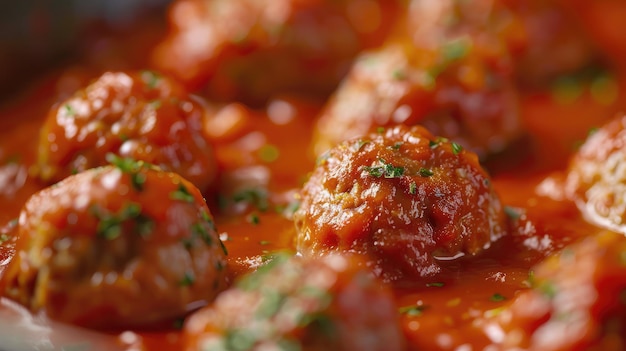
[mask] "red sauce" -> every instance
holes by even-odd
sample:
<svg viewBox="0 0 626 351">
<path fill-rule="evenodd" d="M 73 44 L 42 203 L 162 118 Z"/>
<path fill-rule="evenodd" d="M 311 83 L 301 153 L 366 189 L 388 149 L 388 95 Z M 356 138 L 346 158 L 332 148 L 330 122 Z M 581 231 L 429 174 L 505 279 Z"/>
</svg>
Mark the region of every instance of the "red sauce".
<svg viewBox="0 0 626 351">
<path fill-rule="evenodd" d="M 620 80 L 614 97 L 608 100 L 599 99 L 592 87 L 584 85 L 578 94 L 564 97 L 547 87 L 521 95 L 522 120 L 530 137 L 487 162 L 495 189 L 505 205 L 524 209 L 532 224 L 526 241 L 510 236 L 500 239 L 486 252 L 473 259 L 458 259 L 443 263 L 444 273 L 424 283 L 396 286 L 394 291 L 397 308 L 414 305 L 422 306 L 419 316 L 401 315 L 401 324 L 413 350 L 478 350 L 492 344 L 489 331 L 479 323 L 484 317 L 495 313 L 528 287 L 529 269 L 565 245 L 602 230 L 585 221 L 571 201 L 565 199 L 554 184 L 558 184 L 572 153 L 585 138 L 589 128 L 600 126 L 626 106 L 626 92 Z M 219 116 L 207 122 L 207 133 L 216 138 L 216 159 L 221 168 L 220 197 L 206 197 L 221 237 L 227 247 L 231 279 L 257 268 L 267 253 L 294 248 L 295 227 L 287 215 L 298 191 L 316 162 L 310 148 L 314 120 L 322 107 L 320 103 L 300 98 L 286 97 L 271 99 L 266 108 L 253 110 L 236 103 L 222 109 Z M 18 216 L 22 206 L 33 193 L 45 186 L 32 176 L 31 168 L 36 161 L 36 150 L 40 127 L 52 104 L 74 87 L 97 75 L 100 69 L 70 68 L 43 78 L 20 96 L 9 102 L 0 111 L 0 224 L 7 223 Z M 182 350 L 181 334 L 174 326 L 150 330 L 95 332 L 80 330 L 48 320 L 42 322 L 4 298 L 0 311 L 5 328 L 22 321 L 32 328 L 27 330 L 12 326 L 26 338 L 48 340 L 58 347 L 79 343 L 91 343 L 101 349 L 152 350 Z M 239 191 L 252 187 L 268 192 L 267 209 L 234 199 Z M 14 253 L 10 244 L 5 244 L 0 251 L 0 261 L 2 269 Z"/>
</svg>

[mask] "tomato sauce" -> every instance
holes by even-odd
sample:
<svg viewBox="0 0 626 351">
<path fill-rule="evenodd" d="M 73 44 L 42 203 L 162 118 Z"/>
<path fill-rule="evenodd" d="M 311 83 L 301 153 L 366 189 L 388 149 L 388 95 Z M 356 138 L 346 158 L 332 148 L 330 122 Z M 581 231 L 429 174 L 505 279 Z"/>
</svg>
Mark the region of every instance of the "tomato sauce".
<svg viewBox="0 0 626 351">
<path fill-rule="evenodd" d="M 551 86 L 522 93 L 521 114 L 529 136 L 508 150 L 489 159 L 485 164 L 503 204 L 514 209 L 523 209 L 526 225 L 520 227 L 520 235 L 503 237 L 487 251 L 472 259 L 460 259 L 443 262 L 444 272 L 432 279 L 413 284 L 405 283 L 394 286 L 395 303 L 401 313 L 401 326 L 413 350 L 481 350 L 498 341 L 499 332 L 483 322 L 529 286 L 529 272 L 533 266 L 565 246 L 602 230 L 584 220 L 575 205 L 564 197 L 559 186 L 571 155 L 584 140 L 591 128 L 600 126 L 626 107 L 626 91 L 618 78 L 611 77 L 610 85 L 584 82 L 564 92 Z M 219 113 L 205 122 L 205 131 L 216 141 L 216 157 L 221 170 L 218 193 L 206 193 L 206 200 L 213 213 L 220 237 L 227 248 L 231 280 L 256 269 L 271 252 L 294 249 L 295 228 L 291 217 L 298 200 L 297 193 L 315 165 L 311 144 L 315 119 L 322 109 L 321 101 L 292 96 L 281 96 L 270 99 L 265 108 L 250 108 L 236 102 L 220 108 Z M 81 66 L 70 66 L 40 79 L 26 91 L 6 102 L 0 111 L 0 224 L 9 223 L 18 216 L 22 206 L 31 195 L 45 186 L 32 176 L 32 167 L 35 163 L 40 129 L 50 107 L 70 90 L 96 76 L 102 69 L 90 62 Z M 0 306 L 3 328 L 15 328 L 17 335 L 58 348 L 91 344 L 92 349 L 121 350 L 173 351 L 183 349 L 179 321 L 153 330 L 120 330 L 97 332 L 78 329 L 34 316 L 4 297 Z M 14 253 L 10 239 L 5 241 L 0 252 L 0 273 Z M 32 345 L 25 342 L 14 347 L 27 350 Z"/>
</svg>

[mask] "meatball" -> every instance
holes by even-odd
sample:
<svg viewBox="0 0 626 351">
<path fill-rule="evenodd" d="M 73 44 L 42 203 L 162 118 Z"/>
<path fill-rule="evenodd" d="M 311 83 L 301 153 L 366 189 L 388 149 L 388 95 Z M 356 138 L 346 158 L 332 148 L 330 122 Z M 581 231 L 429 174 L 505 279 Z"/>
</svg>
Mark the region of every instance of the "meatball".
<svg viewBox="0 0 626 351">
<path fill-rule="evenodd" d="M 179 0 L 174 3 L 169 12 L 170 32 L 153 54 L 154 65 L 159 69 L 170 73 L 193 89 L 203 89 L 212 98 L 244 101 L 248 103 L 261 103 L 274 94 L 297 91 L 325 97 L 334 88 L 346 71 L 352 58 L 362 49 L 380 45 L 390 30 L 403 5 L 401 0 Z"/>
<path fill-rule="evenodd" d="M 571 160 L 566 180 L 566 191 L 569 197 L 575 201 L 585 218 L 594 224 L 626 234 L 626 148 L 626 115 L 620 115 L 592 133 Z"/>
<path fill-rule="evenodd" d="M 212 146 L 207 143 L 202 134 L 202 120 L 205 110 L 200 100 L 190 97 L 179 84 L 153 71 L 131 72 L 106 72 L 93 83 L 70 98 L 52 108 L 41 131 L 38 152 L 39 177 L 45 181 L 55 182 L 77 172 L 106 164 L 105 155 L 111 152 L 121 156 L 145 161 L 159 166 L 165 170 L 178 173 L 204 192 L 216 178 L 216 162 Z"/>
<path fill-rule="evenodd" d="M 441 271 L 440 261 L 453 259 L 465 255 L 476 255 L 506 233 L 506 217 L 499 199 L 492 187 L 489 176 L 479 163 L 476 155 L 463 149 L 460 145 L 443 138 L 436 138 L 421 126 L 407 127 L 401 125 L 388 130 L 343 142 L 324 155 L 301 191 L 301 205 L 294 215 L 297 231 L 296 248 L 305 256 L 316 256 L 336 251 L 353 252 L 367 255 L 376 273 L 388 281 L 419 277 L 433 276 Z"/>
<path fill-rule="evenodd" d="M 534 350 L 538 351 L 563 350 L 623 350 L 626 346 L 626 306 L 624 302 L 624 292 L 626 288 L 626 267 L 625 263 L 626 239 L 623 235 L 610 232 L 587 238 L 563 250 L 560 254 L 550 257 L 535 268 L 531 277 L 532 289 L 517 296 L 496 318 L 503 331 L 502 350 Z"/>
<path fill-rule="evenodd" d="M 409 38 L 399 39 L 378 49 L 361 54 L 354 63 L 348 75 L 326 105 L 316 125 L 314 151 L 318 155 L 341 141 L 364 134 L 381 126 L 387 127 L 401 123 L 408 125 L 420 124 L 428 128 L 433 134 L 455 139 L 458 143 L 482 156 L 503 150 L 507 145 L 520 137 L 523 132 L 520 119 L 518 97 L 511 72 L 511 60 L 502 44 L 496 40 L 487 42 L 482 36 L 486 33 L 466 33 L 454 34 L 426 32 L 415 36 L 433 38 L 436 42 L 417 45 Z"/>
<path fill-rule="evenodd" d="M 212 217 L 198 189 L 175 173 L 168 173 L 151 166 L 127 159 L 115 158 L 116 166 L 105 166 L 88 170 L 69 177 L 33 195 L 27 202 L 20 213 L 16 253 L 2 277 L 3 294 L 35 311 L 43 311 L 52 319 L 87 327 L 105 328 L 147 326 L 179 316 L 212 300 L 226 284 L 226 252 L 216 232 Z"/>
<path fill-rule="evenodd" d="M 405 350 L 404 341 L 398 321 L 398 316 L 390 289 L 373 277 L 369 271 L 363 269 L 359 257 L 332 255 L 319 259 L 306 259 L 280 254 L 258 270 L 238 282 L 236 286 L 218 296 L 214 304 L 196 313 L 185 323 L 184 330 L 187 350 L 293 350 L 314 351 L 329 350 L 344 351 Z"/>
</svg>

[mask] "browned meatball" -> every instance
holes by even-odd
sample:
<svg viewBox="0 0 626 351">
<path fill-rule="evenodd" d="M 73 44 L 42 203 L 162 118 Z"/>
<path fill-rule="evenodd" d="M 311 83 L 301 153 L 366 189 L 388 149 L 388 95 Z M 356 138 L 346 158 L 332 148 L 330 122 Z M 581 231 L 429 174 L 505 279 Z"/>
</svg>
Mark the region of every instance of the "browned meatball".
<svg viewBox="0 0 626 351">
<path fill-rule="evenodd" d="M 566 350 L 624 350 L 626 346 L 626 306 L 624 302 L 624 291 L 626 291 L 626 266 L 625 261 L 626 239 L 623 235 L 609 232 L 585 239 L 565 249 L 559 254 L 549 258 L 534 269 L 531 278 L 532 290 L 524 292 L 515 298 L 495 319 L 501 328 L 503 337 L 499 342 L 504 350 L 555 351 Z"/>
<path fill-rule="evenodd" d="M 432 133 L 454 139 L 462 145 L 481 155 L 500 151 L 523 133 L 521 126 L 517 93 L 514 87 L 510 57 L 503 43 L 493 34 L 480 32 L 464 31 L 457 33 L 446 33 L 433 24 L 433 31 L 424 29 L 425 33 L 419 33 L 414 36 L 433 40 L 415 44 L 411 38 L 389 42 L 382 48 L 361 54 L 352 67 L 348 75 L 326 106 L 319 119 L 315 133 L 315 153 L 319 154 L 341 141 L 364 134 L 380 126 L 390 126 L 400 123 L 410 125 L 421 124 L 428 128 Z M 485 36 L 494 40 L 485 40 Z"/>
<path fill-rule="evenodd" d="M 324 350 L 347 351 L 357 350 L 364 351 L 404 351 L 404 341 L 390 289 L 372 276 L 370 272 L 362 268 L 362 263 L 358 258 L 351 256 L 330 255 L 316 260 L 290 257 L 282 253 L 257 271 L 245 277 L 234 287 L 218 296 L 214 304 L 194 314 L 185 324 L 186 351 L 211 350 L 287 350 L 320 351 Z"/>
<path fill-rule="evenodd" d="M 225 284 L 225 250 L 216 232 L 213 220 L 199 190 L 189 182 L 174 173 L 167 173 L 145 164 L 117 158 L 113 160 L 117 165 L 91 169 L 70 177 L 32 196 L 25 205 L 20 215 L 16 253 L 2 277 L 2 293 L 35 311 L 44 311 L 50 318 L 82 326 L 108 328 L 148 325 L 183 315 L 188 311 L 212 300 Z"/>
<path fill-rule="evenodd" d="M 380 133 L 375 133 L 339 144 L 326 154 L 303 187 L 301 205 L 294 217 L 297 229 L 297 248 L 305 256 L 315 256 L 335 251 L 357 252 L 368 256 L 377 274 L 390 281 L 408 278 L 433 276 L 442 270 L 438 260 L 448 260 L 465 255 L 476 255 L 489 246 L 491 242 L 503 236 L 506 230 L 505 215 L 499 199 L 491 185 L 489 177 L 480 165 L 475 154 L 465 150 L 458 144 L 434 136 L 420 126 L 409 127 L 399 126 Z"/>
<path fill-rule="evenodd" d="M 597 225 L 624 233 L 626 233 L 626 147 L 626 115 L 620 115 L 593 133 L 589 137 L 571 160 L 566 181 L 566 190 L 570 198 L 574 200 L 585 217 L 591 222 Z"/>
<path fill-rule="evenodd" d="M 390 31 L 393 23 L 403 5 L 401 0 L 181 0 L 174 2 L 169 12 L 170 32 L 154 52 L 153 61 L 157 68 L 170 73 L 193 89 L 206 89 L 206 93 L 213 98 L 242 100 L 248 102 L 260 102 L 277 93 L 298 91 L 325 96 L 334 88 L 346 71 L 352 58 L 362 49 L 379 45 Z"/>
<path fill-rule="evenodd" d="M 41 131 L 38 155 L 39 175 L 45 181 L 54 182 L 74 173 L 106 164 L 105 155 L 110 152 L 155 164 L 166 170 L 178 173 L 203 191 L 212 183 L 216 175 L 215 157 L 212 148 L 203 137 L 202 128 L 203 107 L 200 100 L 190 97 L 179 84 L 152 71 L 132 72 L 106 72 L 93 83 L 70 98 L 52 108 Z"/>
</svg>

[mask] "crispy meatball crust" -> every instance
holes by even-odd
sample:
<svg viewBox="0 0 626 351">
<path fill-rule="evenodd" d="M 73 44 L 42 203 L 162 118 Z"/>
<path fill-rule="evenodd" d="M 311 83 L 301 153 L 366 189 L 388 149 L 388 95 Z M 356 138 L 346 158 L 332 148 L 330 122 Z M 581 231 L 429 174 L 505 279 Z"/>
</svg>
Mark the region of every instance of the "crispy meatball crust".
<svg viewBox="0 0 626 351">
<path fill-rule="evenodd" d="M 626 346 L 626 306 L 623 301 L 626 284 L 626 267 L 625 263 L 626 239 L 623 235 L 611 232 L 605 232 L 572 245 L 541 263 L 533 269 L 533 275 L 531 279 L 532 289 L 519 295 L 496 318 L 503 331 L 502 350 L 554 351 L 559 350 L 623 350 Z"/>
<path fill-rule="evenodd" d="M 155 72 L 149 71 L 135 72 L 108 72 L 67 100 L 56 105 L 51 109 L 40 134 L 38 154 L 39 177 L 45 181 L 54 182 L 77 172 L 106 164 L 105 156 L 109 152 L 158 165 L 165 170 L 178 173 L 204 192 L 216 177 L 217 167 L 212 147 L 202 136 L 202 118 L 205 110 L 200 100 L 189 96 L 179 84 Z"/>
<path fill-rule="evenodd" d="M 398 0 L 178 0 L 171 6 L 169 13 L 170 31 L 164 40 L 156 49 L 153 56 L 155 66 L 179 79 L 192 89 L 204 89 L 210 97 L 226 100 L 237 100 L 253 103 L 262 102 L 274 94 L 297 91 L 320 96 L 329 94 L 345 73 L 352 58 L 363 49 L 380 45 L 389 32 L 404 5 Z"/>
<path fill-rule="evenodd" d="M 344 142 L 332 149 L 322 158 L 301 192 L 301 204 L 294 216 L 297 229 L 297 248 L 305 256 L 315 256 L 336 251 L 356 252 L 368 256 L 377 274 L 390 281 L 411 277 L 426 277 L 436 275 L 441 269 L 438 259 L 447 260 L 464 255 L 476 255 L 489 246 L 491 242 L 503 236 L 506 230 L 506 217 L 499 199 L 491 185 L 489 176 L 480 165 L 476 155 L 443 138 L 437 138 L 422 127 L 398 126 L 382 132 Z"/>
<path fill-rule="evenodd" d="M 118 166 L 95 168 L 69 177 L 60 182 L 33 195 L 24 206 L 20 215 L 16 253 L 2 277 L 2 290 L 4 295 L 36 311 L 43 311 L 52 319 L 88 327 L 105 328 L 145 326 L 179 316 L 212 300 L 225 285 L 225 251 L 215 229 L 212 217 L 198 189 L 180 176 L 129 160 L 117 159 Z"/>
<path fill-rule="evenodd" d="M 566 191 L 569 197 L 574 200 L 585 217 L 594 224 L 626 234 L 626 115 L 620 115 L 592 133 L 571 160 L 566 181 Z"/>
<path fill-rule="evenodd" d="M 301 257 L 288 257 L 282 254 L 255 272 L 243 278 L 237 285 L 218 296 L 214 304 L 194 314 L 185 324 L 186 350 L 286 350 L 320 351 L 325 350 L 348 351 L 354 350 L 371 351 L 403 351 L 405 343 L 398 321 L 398 317 L 390 288 L 373 277 L 369 271 L 363 269 L 359 257 L 330 255 L 320 259 L 305 259 Z"/>
</svg>

